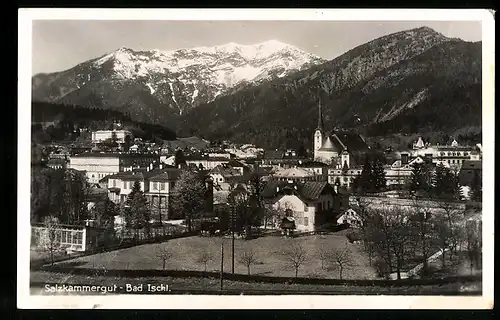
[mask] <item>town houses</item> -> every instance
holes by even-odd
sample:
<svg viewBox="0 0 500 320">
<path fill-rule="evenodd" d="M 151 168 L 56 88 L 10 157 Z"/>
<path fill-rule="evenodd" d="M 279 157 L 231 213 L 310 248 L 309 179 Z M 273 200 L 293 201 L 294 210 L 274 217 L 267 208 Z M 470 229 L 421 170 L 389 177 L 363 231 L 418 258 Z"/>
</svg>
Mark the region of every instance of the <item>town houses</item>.
<svg viewBox="0 0 500 320">
<path fill-rule="evenodd" d="M 385 153 L 380 150 L 373 150 L 359 133 L 339 128 L 328 130 L 323 121 L 321 105 L 319 105 L 318 125 L 312 136 L 312 145 L 302 150 L 288 149 L 264 150 L 250 144 L 239 145 L 226 143 L 217 147 L 202 139 L 192 137 L 168 143 L 159 144 L 136 138 L 126 129 L 103 130 L 92 132 L 93 147 L 88 144 L 73 145 L 68 147 L 52 146 L 45 165 L 54 170 L 73 170 L 83 173 L 90 184 L 94 197 L 89 203 L 89 208 L 106 198 L 118 206 L 123 207 L 136 182 L 146 198 L 153 221 L 165 221 L 183 218 L 172 206 L 173 192 L 182 171 L 187 168 L 202 173 L 206 188 L 210 189 L 207 212 L 228 205 L 229 196 L 236 191 L 247 192 L 251 189 L 252 177 L 258 176 L 264 187 L 261 191 L 262 202 L 279 214 L 271 223 L 275 227 L 285 226 L 301 232 L 318 232 L 326 225 L 359 225 L 359 218 L 349 204 L 356 180 L 362 175 L 367 155 L 377 151 L 382 154 L 381 163 L 386 190 L 408 188 L 416 165 L 424 165 L 434 169 L 439 165 L 458 173 L 460 185 L 470 189 L 482 174 L 482 148 L 480 144 L 473 146 L 463 145 L 455 138 L 446 145 L 431 145 L 420 136 L 408 150 L 394 150 Z M 89 226 L 67 226 L 60 227 L 67 246 L 80 251 L 94 247 L 98 230 Z M 100 147 L 111 139 L 119 145 L 112 150 Z M 41 226 L 35 226 L 38 233 Z M 123 146 L 128 143 L 128 149 Z"/>
</svg>

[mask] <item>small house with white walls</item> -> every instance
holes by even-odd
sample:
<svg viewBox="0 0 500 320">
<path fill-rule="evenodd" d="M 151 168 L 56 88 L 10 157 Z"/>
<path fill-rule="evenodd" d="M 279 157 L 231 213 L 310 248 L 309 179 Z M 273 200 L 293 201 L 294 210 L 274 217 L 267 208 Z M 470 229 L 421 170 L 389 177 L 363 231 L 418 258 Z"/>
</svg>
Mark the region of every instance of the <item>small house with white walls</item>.
<svg viewBox="0 0 500 320">
<path fill-rule="evenodd" d="M 326 182 L 314 181 L 310 181 L 302 183 L 298 182 L 276 181 L 269 181 L 261 194 L 266 204 L 270 205 L 279 212 L 281 216 L 276 218 L 281 219 L 286 216 L 291 216 L 294 218 L 297 231 L 308 232 L 320 231 L 328 223 L 335 223 L 335 218 L 340 210 L 340 200 L 338 195 L 334 190 L 333 186 Z"/>
</svg>

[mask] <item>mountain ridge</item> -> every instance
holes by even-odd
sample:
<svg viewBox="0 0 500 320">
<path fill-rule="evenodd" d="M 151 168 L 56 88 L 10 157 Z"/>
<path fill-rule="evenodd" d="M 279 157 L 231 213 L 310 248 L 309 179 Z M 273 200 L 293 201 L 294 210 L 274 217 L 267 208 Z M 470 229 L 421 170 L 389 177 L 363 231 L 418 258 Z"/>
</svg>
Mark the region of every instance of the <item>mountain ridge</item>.
<svg viewBox="0 0 500 320">
<path fill-rule="evenodd" d="M 167 121 L 169 116 L 177 116 L 200 103 L 210 101 L 223 94 L 231 87 L 246 82 L 261 81 L 276 77 L 284 76 L 311 64 L 323 62 L 321 58 L 290 45 L 272 40 L 253 45 L 240 45 L 233 43 L 212 47 L 199 47 L 166 51 L 155 50 L 145 51 L 138 51 L 125 47 L 121 47 L 114 51 L 81 63 L 65 71 L 35 75 L 32 80 L 32 92 L 34 101 L 52 102 L 106 108 L 120 108 L 124 111 L 152 122 Z"/>
</svg>

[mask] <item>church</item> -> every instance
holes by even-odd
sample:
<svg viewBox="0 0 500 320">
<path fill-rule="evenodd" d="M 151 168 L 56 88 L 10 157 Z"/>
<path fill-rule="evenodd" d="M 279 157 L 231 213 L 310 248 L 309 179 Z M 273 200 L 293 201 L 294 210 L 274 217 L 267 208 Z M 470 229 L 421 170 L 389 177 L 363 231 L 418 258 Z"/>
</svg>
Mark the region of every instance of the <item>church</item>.
<svg viewBox="0 0 500 320">
<path fill-rule="evenodd" d="M 343 130 L 332 130 L 328 131 L 324 128 L 321 103 L 318 104 L 319 111 L 318 124 L 314 134 L 313 140 L 314 160 L 328 164 L 338 168 L 349 168 L 354 165 L 352 155 L 355 153 L 368 151 L 369 147 L 364 139 L 359 134 Z"/>
</svg>

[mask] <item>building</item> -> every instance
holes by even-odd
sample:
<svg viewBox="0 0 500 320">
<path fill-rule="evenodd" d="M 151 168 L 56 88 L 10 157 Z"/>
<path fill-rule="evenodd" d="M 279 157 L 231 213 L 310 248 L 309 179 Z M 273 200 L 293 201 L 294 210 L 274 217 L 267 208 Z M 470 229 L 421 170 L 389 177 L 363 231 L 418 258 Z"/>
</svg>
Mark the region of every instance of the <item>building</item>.
<svg viewBox="0 0 500 320">
<path fill-rule="evenodd" d="M 292 149 L 282 150 L 270 150 L 264 151 L 263 157 L 260 164 L 261 166 L 268 167 L 276 166 L 284 168 L 289 168 L 294 167 L 307 160 L 306 156 L 299 155 L 298 152 Z"/>
<path fill-rule="evenodd" d="M 459 173 L 459 177 L 460 185 L 467 186 L 471 187 L 474 179 L 478 179 L 479 184 L 482 180 L 482 161 L 478 160 L 468 160 L 463 163 Z"/>
<path fill-rule="evenodd" d="M 318 174 L 311 168 L 307 168 L 293 167 L 279 170 L 273 174 L 270 178 L 271 180 L 286 181 L 303 182 L 310 181 L 327 181 L 327 177 L 326 174 Z"/>
<path fill-rule="evenodd" d="M 456 139 L 453 139 L 449 145 L 432 145 L 423 142 L 422 137 L 419 137 L 417 141 L 413 144 L 413 148 L 412 150 L 401 153 L 401 157 L 408 157 L 410 160 L 419 157 L 430 160 L 434 164 L 442 163 L 447 166 L 459 169 L 464 162 L 471 159 L 476 160 L 480 158 L 481 151 L 479 147 L 477 146 L 460 145 Z"/>
<path fill-rule="evenodd" d="M 48 159 L 47 165 L 49 168 L 56 169 L 66 169 L 68 161 L 66 159 L 54 158 L 49 160 Z"/>
<path fill-rule="evenodd" d="M 141 190 L 147 198 L 153 214 L 162 219 L 172 219 L 173 217 L 171 210 L 172 191 L 174 190 L 176 182 L 180 175 L 181 171 L 176 168 L 168 167 L 170 168 L 151 169 L 137 169 L 132 171 L 122 172 L 105 177 L 103 180 L 107 180 L 108 195 L 111 201 L 118 203 L 124 203 L 132 190 L 136 181 L 139 182 Z"/>
<path fill-rule="evenodd" d="M 338 225 L 347 224 L 352 227 L 357 228 L 362 226 L 362 221 L 358 214 L 351 208 L 350 208 L 344 212 L 341 216 L 337 218 L 337 223 Z"/>
<path fill-rule="evenodd" d="M 321 103 L 319 103 L 319 110 L 318 125 L 314 134 L 313 139 L 314 160 L 330 164 L 338 168 L 341 168 L 345 166 L 350 167 L 353 154 L 367 152 L 369 148 L 364 139 L 359 134 L 343 130 L 333 131 L 335 130 L 327 131 L 325 130 L 322 116 Z"/>
<path fill-rule="evenodd" d="M 99 246 L 103 240 L 102 235 L 104 234 L 105 230 L 98 228 L 88 226 L 68 225 L 61 224 L 52 229 L 55 234 L 55 242 L 60 248 L 65 250 L 68 252 L 83 252 L 88 251 Z M 35 248 L 40 248 L 43 242 L 43 238 L 48 238 L 49 229 L 41 224 L 31 225 L 31 246 Z"/>
<path fill-rule="evenodd" d="M 208 170 L 214 169 L 216 167 L 220 165 L 227 164 L 229 163 L 230 159 L 229 157 L 210 157 L 207 155 L 192 155 L 188 156 L 185 156 L 185 160 L 187 165 L 189 166 L 191 165 Z"/>
<path fill-rule="evenodd" d="M 99 130 L 97 131 L 92 132 L 92 142 L 95 143 L 99 143 L 105 141 L 105 140 L 115 138 L 117 143 L 125 143 L 127 135 L 131 141 L 132 139 L 132 134 L 130 131 L 126 130 Z"/>
<path fill-rule="evenodd" d="M 325 224 L 331 223 L 335 223 L 335 218 L 340 209 L 340 202 L 337 194 L 331 185 L 326 182 L 309 182 L 301 183 L 278 181 L 272 181 L 267 184 L 261 195 L 266 203 L 281 213 L 282 216 L 277 219 L 281 219 L 286 216 L 291 216 L 295 219 L 296 230 L 306 232 L 312 232 L 321 230 Z"/>
<path fill-rule="evenodd" d="M 209 174 L 213 180 L 215 186 L 220 186 L 224 190 L 228 190 L 230 184 L 234 181 L 233 177 L 243 177 L 243 172 L 228 165 L 220 165 L 209 171 Z"/>
<path fill-rule="evenodd" d="M 106 176 L 125 171 L 131 170 L 134 168 L 142 168 L 150 166 L 152 162 L 159 162 L 159 156 L 152 154 L 136 154 L 114 153 L 82 153 L 70 157 L 69 168 L 81 171 L 85 171 L 89 182 L 92 183 L 99 183 L 100 180 Z"/>
</svg>

